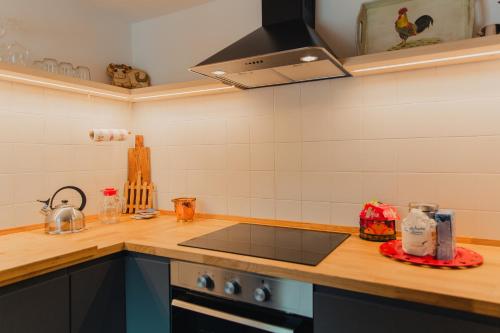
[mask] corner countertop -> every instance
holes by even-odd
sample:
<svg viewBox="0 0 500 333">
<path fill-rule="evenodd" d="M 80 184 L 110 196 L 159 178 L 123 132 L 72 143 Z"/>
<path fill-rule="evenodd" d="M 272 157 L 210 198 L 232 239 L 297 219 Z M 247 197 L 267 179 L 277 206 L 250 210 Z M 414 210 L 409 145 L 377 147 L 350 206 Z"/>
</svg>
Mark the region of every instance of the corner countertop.
<svg viewBox="0 0 500 333">
<path fill-rule="evenodd" d="M 174 216 L 163 216 L 149 221 L 137 221 L 126 219 L 116 225 L 103 225 L 99 223 L 89 223 L 85 232 L 70 235 L 48 236 L 41 229 L 0 236 L 0 286 L 6 285 L 69 266 L 125 250 L 239 270 L 277 277 L 293 279 L 321 285 L 403 300 L 416 302 L 496 317 L 500 317 L 500 247 L 468 244 L 463 245 L 485 256 L 483 266 L 470 269 L 438 269 L 407 265 L 384 257 L 377 251 L 380 244 L 364 241 L 355 236 L 348 239 L 318 265 L 314 267 L 227 253 L 183 247 L 176 245 L 190 239 L 235 224 L 239 222 L 217 219 L 200 219 L 191 223 L 177 223 Z M 323 226 L 276 222 L 272 225 L 319 229 Z"/>
</svg>

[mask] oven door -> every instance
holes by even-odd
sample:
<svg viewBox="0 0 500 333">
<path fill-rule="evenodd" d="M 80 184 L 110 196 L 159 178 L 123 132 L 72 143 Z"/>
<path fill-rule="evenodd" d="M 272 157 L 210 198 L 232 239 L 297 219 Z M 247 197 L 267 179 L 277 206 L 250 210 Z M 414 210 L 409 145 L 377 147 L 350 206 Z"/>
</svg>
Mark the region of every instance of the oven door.
<svg viewBox="0 0 500 333">
<path fill-rule="evenodd" d="M 172 300 L 172 333 L 289 333 L 312 332 L 312 320 L 309 319 L 277 312 L 267 309 L 264 310 L 256 306 L 239 303 L 214 297 L 210 297 L 188 293 L 175 296 Z"/>
</svg>

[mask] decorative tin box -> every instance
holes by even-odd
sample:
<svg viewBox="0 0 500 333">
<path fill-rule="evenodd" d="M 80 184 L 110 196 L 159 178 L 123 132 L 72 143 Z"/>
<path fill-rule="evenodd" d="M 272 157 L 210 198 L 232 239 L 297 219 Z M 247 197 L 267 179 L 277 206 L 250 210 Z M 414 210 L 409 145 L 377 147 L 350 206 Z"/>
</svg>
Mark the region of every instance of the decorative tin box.
<svg viewBox="0 0 500 333">
<path fill-rule="evenodd" d="M 396 209 L 389 205 L 375 201 L 373 202 L 366 203 L 360 214 L 360 237 L 367 240 L 373 241 L 384 242 L 396 239 L 396 220 L 400 219 Z"/>
</svg>

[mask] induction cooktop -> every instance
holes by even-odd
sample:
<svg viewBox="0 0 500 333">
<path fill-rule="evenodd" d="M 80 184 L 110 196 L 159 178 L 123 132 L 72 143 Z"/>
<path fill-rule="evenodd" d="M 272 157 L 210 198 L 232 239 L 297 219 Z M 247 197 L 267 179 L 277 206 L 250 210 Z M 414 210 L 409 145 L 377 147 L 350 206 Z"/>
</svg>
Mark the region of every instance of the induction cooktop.
<svg viewBox="0 0 500 333">
<path fill-rule="evenodd" d="M 183 246 L 218 251 L 276 260 L 312 266 L 316 266 L 327 256 L 349 237 L 350 234 L 306 230 L 289 228 L 257 225 L 242 223 L 213 232 L 184 242 L 178 245 Z"/>
</svg>

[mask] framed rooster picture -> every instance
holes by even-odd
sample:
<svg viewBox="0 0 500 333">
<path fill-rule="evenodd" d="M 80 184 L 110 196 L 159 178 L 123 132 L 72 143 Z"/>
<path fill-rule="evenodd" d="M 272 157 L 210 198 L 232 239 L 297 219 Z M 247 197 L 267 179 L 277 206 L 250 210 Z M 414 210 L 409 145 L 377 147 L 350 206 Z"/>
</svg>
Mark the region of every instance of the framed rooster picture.
<svg viewBox="0 0 500 333">
<path fill-rule="evenodd" d="M 469 38 L 473 37 L 474 21 L 474 0 L 378 0 L 363 4 L 358 19 L 358 30 L 357 43 L 358 55 L 399 50 Z"/>
</svg>

